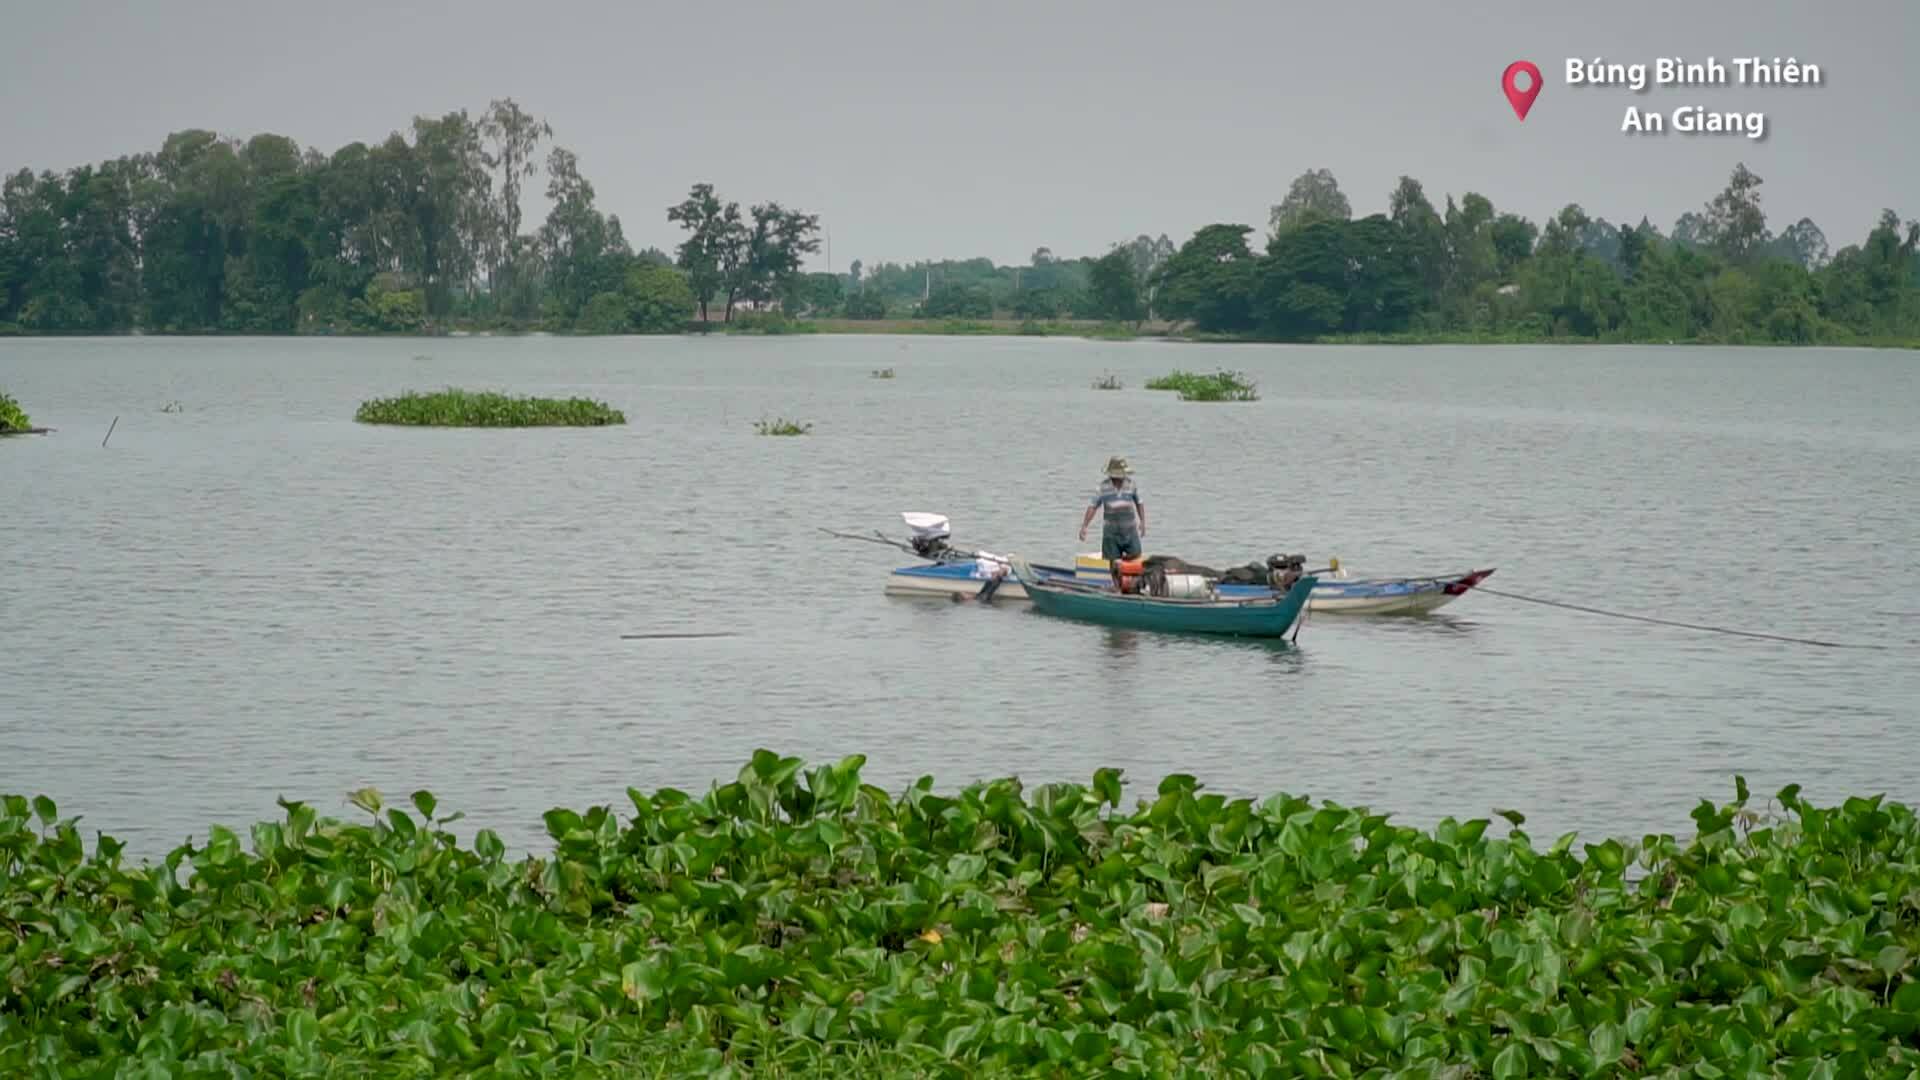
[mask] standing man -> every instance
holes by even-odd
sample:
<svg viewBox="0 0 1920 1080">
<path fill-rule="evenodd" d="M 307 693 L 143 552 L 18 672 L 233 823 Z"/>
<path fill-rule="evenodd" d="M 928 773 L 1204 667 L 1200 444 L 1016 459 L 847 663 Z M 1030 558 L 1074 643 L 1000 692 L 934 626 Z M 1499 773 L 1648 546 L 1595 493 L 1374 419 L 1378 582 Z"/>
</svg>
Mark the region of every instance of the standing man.
<svg viewBox="0 0 1920 1080">
<path fill-rule="evenodd" d="M 1107 464 L 1107 479 L 1100 485 L 1086 511 L 1079 533 L 1079 540 L 1085 541 L 1088 527 L 1096 511 L 1103 511 L 1102 557 L 1111 563 L 1124 558 L 1140 558 L 1147 524 L 1145 508 L 1125 457 L 1114 456 Z"/>
</svg>

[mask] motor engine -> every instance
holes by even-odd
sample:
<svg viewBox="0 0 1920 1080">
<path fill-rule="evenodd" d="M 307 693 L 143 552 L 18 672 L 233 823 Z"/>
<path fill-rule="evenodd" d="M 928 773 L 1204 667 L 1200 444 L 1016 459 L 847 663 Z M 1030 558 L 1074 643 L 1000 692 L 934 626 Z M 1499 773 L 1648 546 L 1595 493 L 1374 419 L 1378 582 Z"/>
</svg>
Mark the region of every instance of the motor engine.
<svg viewBox="0 0 1920 1080">
<path fill-rule="evenodd" d="M 941 560 L 949 550 L 950 520 L 944 515 L 904 511 L 901 515 L 911 531 L 909 542 L 915 553 L 930 560 Z"/>
<path fill-rule="evenodd" d="M 1266 562 L 1269 584 L 1277 592 L 1287 592 L 1304 575 L 1305 557 L 1299 554 L 1287 555 L 1276 554 L 1269 557 Z"/>
</svg>

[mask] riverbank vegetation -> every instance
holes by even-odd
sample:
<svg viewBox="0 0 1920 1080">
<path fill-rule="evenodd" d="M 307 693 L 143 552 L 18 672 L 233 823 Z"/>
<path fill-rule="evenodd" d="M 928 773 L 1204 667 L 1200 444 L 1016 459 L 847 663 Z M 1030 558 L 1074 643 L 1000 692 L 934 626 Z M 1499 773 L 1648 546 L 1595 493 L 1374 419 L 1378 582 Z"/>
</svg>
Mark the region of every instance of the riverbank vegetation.
<svg viewBox="0 0 1920 1080">
<path fill-rule="evenodd" d="M 1776 233 L 1762 204 L 1762 178 L 1740 164 L 1724 190 L 1662 231 L 1648 221 L 1614 223 L 1573 202 L 1542 224 L 1502 211 L 1476 191 L 1435 200 L 1413 176 L 1399 177 L 1380 212 L 1360 216 L 1327 169 L 1303 172 L 1272 210 L 1262 237 L 1249 223 L 1209 223 L 1184 242 L 1141 234 L 1100 254 L 1061 256 L 1041 246 L 1020 266 L 979 258 L 804 269 L 820 248 L 820 217 L 769 199 L 743 208 L 703 181 L 661 216 L 683 238 L 672 250 L 634 249 L 550 124 L 503 98 L 481 112 L 415 117 L 407 131 L 322 152 L 275 133 L 236 139 L 197 129 L 171 134 L 157 150 L 57 172 L 19 169 L 0 185 L 0 334 L 413 334 L 455 331 L 614 334 L 696 331 L 1074 334 L 1121 340 L 1148 332 L 1199 340 L 1517 343 L 1586 342 L 1912 345 L 1920 342 L 1920 223 L 1884 209 L 1859 242 L 1831 250 L 1824 230 L 1804 216 Z M 537 225 L 522 221 L 522 188 L 544 177 L 547 214 Z"/>
<path fill-rule="evenodd" d="M 23 433 L 33 429 L 32 422 L 18 402 L 4 391 L 0 389 L 0 433 Z"/>
<path fill-rule="evenodd" d="M 409 392 L 396 397 L 369 400 L 360 406 L 354 418 L 361 423 L 410 426 L 463 427 L 600 426 L 625 424 L 624 413 L 599 401 L 576 397 L 564 399 L 512 396 L 496 392 L 478 392 L 451 388 L 431 393 Z"/>
<path fill-rule="evenodd" d="M 1762 178 L 1741 164 L 1724 190 L 1663 233 L 1643 216 L 1637 225 L 1615 224 L 1571 203 L 1542 226 L 1512 213 L 1497 213 L 1491 200 L 1472 191 L 1437 208 L 1417 179 L 1402 176 L 1388 196 L 1385 212 L 1359 217 L 1329 171 L 1312 169 L 1295 180 L 1257 241 L 1251 224 L 1208 224 L 1177 248 L 1164 236 L 1116 243 L 1104 256 L 1064 260 L 1042 247 L 1025 266 L 1003 267 L 982 259 L 879 267 L 863 275 L 857 262 L 849 276 L 867 318 L 903 314 L 984 319 L 1001 312 L 1042 321 L 1073 317 L 1200 341 L 1262 340 L 1337 343 L 1663 343 L 1920 345 L 1920 223 L 1885 209 L 1860 243 L 1832 250 L 1821 227 L 1804 217 L 1775 234 L 1762 204 Z"/>
<path fill-rule="evenodd" d="M 1133 1075 L 1826 1076 L 1906 1075 L 1919 1065 L 1920 830 L 1911 807 L 1871 797 L 1815 807 L 1792 787 L 1759 801 L 1737 780 L 1733 803 L 1695 808 L 1690 839 L 1534 840 L 1518 812 L 1411 829 L 1379 813 L 1287 796 L 1228 799 L 1179 774 L 1129 793 L 1120 772 L 1099 769 L 1087 785 L 990 781 L 943 793 L 927 777 L 894 794 L 862 782 L 860 756 L 815 767 L 761 750 L 731 781 L 700 794 L 629 789 L 629 806 L 547 812 L 548 850 L 517 860 L 489 828 L 460 843 L 430 793 L 390 806 L 377 791 L 355 792 L 353 820 L 330 820 L 298 801 L 242 834 L 225 827 L 138 866 L 110 836 L 93 846 L 48 798 L 0 802 L 0 1069 L 9 1074 L 309 1073 L 548 1075 L 872 1070 L 958 1076 L 1109 1072 Z"/>
</svg>

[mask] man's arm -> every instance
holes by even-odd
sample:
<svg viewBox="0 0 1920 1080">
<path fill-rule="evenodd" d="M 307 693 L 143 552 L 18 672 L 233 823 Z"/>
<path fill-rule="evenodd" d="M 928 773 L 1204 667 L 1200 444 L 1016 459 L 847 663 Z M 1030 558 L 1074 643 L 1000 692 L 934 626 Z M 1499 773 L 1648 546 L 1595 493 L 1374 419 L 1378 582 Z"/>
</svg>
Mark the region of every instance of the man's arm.
<svg viewBox="0 0 1920 1080">
<path fill-rule="evenodd" d="M 1097 498 L 1093 503 L 1089 505 L 1083 517 L 1083 521 L 1079 530 L 1079 539 L 1084 541 L 1086 537 L 1086 533 L 1091 521 L 1099 507 L 1099 502 Z"/>
<path fill-rule="evenodd" d="M 1147 530 L 1147 513 L 1143 502 L 1136 493 L 1134 500 L 1139 520 L 1139 529 L 1140 535 L 1144 540 Z"/>
</svg>

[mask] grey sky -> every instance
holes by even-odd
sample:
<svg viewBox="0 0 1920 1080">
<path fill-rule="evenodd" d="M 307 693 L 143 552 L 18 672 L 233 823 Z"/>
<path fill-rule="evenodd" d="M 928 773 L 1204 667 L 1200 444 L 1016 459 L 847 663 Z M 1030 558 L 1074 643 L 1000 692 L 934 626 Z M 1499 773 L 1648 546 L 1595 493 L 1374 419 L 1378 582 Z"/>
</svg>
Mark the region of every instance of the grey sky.
<svg viewBox="0 0 1920 1080">
<path fill-rule="evenodd" d="M 543 3 L 206 0 L 22 3 L 7 14 L 0 51 L 0 168 L 60 168 L 157 147 L 168 132 L 194 126 L 242 136 L 270 130 L 330 152 L 350 140 L 378 141 L 416 114 L 481 109 L 507 95 L 552 124 L 637 247 L 678 243 L 663 210 L 704 179 L 744 206 L 769 198 L 818 213 L 831 231 L 833 263 L 979 256 L 1019 263 L 1041 244 L 1062 255 L 1095 254 L 1137 233 L 1167 234 L 1177 243 L 1214 220 L 1264 226 L 1268 208 L 1303 169 L 1331 168 L 1359 215 L 1380 210 L 1401 173 L 1420 179 L 1435 204 L 1471 189 L 1538 222 L 1571 200 L 1617 223 L 1647 216 L 1662 229 L 1711 198 L 1742 159 L 1764 179 L 1763 204 L 1776 231 L 1805 215 L 1821 225 L 1834 249 L 1862 239 L 1883 206 L 1920 217 L 1920 79 L 1903 66 L 1920 36 L 1920 4 L 1897 0 L 1849 3 L 1675 2 L 1477 4 L 1475 16 L 1425 1 L 1350 5 L 1259 2 L 910 4 L 825 0 L 716 6 L 582 0 Z M 1822 87 L 1568 88 L 1567 56 L 1632 62 L 1791 56 L 1822 68 Z M 1695 102 L 1711 110 L 1764 111 L 1768 137 L 1620 134 L 1628 104 L 1662 112 Z M 1517 122 L 1498 89 L 1502 69 L 1521 57 L 1540 65 L 1547 85 L 1525 123 Z"/>
</svg>

